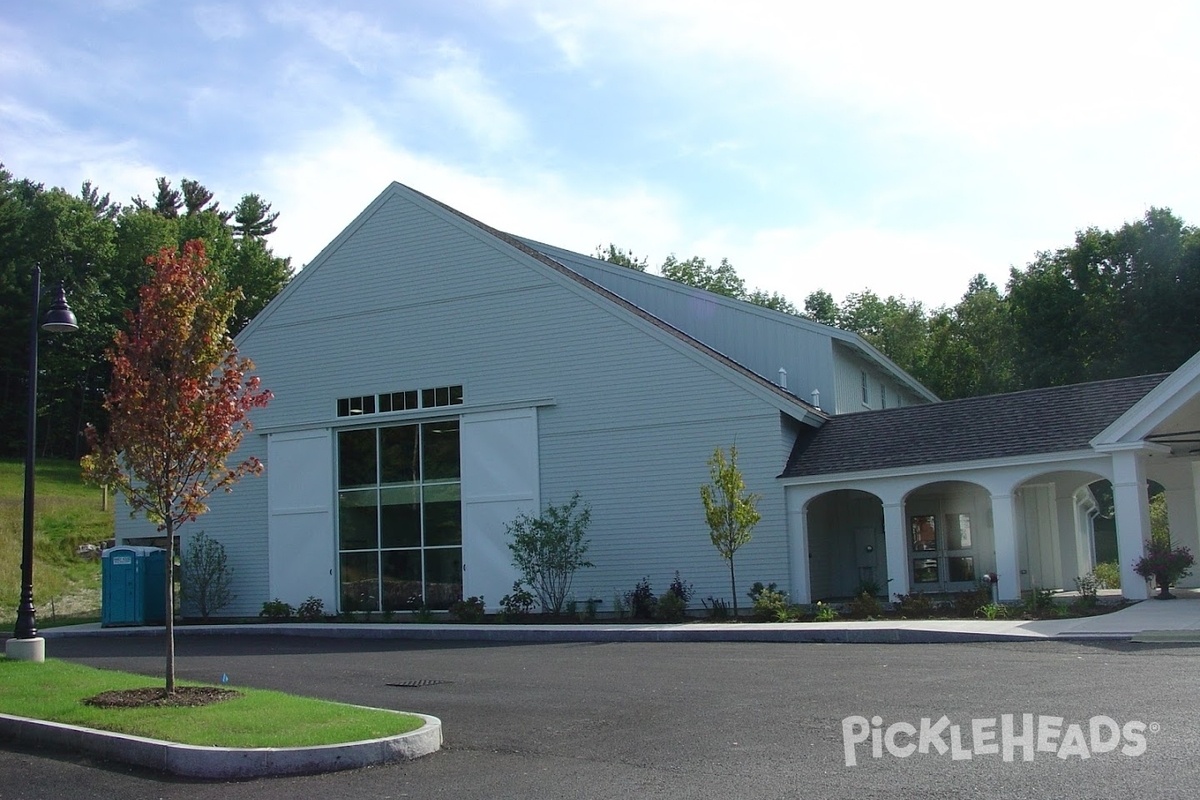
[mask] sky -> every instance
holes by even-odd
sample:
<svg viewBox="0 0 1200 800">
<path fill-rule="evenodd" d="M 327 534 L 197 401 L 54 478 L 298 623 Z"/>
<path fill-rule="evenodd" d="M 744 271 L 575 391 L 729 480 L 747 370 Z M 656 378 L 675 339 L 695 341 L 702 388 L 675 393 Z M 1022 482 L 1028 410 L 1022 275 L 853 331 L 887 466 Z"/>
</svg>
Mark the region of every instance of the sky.
<svg viewBox="0 0 1200 800">
<path fill-rule="evenodd" d="M 798 306 L 818 288 L 840 300 L 865 289 L 937 306 L 954 304 L 979 272 L 1000 286 L 1043 251 L 1067 247 L 1081 228 L 1112 229 L 1165 206 L 1193 225 L 1200 217 L 1200 4 L 1168 2 L 856 2 L 501 0 L 299 0 L 220 3 L 154 0 L 0 0 L 0 161 L 15 176 L 76 192 L 86 179 L 120 202 L 154 195 L 156 177 L 198 179 L 229 209 L 246 193 L 258 193 L 281 213 L 270 246 L 298 268 L 309 262 L 393 180 L 406 184 L 499 229 L 588 254 L 611 243 L 649 261 L 653 272 L 669 254 L 729 260 L 751 288 L 781 293 Z"/>
</svg>

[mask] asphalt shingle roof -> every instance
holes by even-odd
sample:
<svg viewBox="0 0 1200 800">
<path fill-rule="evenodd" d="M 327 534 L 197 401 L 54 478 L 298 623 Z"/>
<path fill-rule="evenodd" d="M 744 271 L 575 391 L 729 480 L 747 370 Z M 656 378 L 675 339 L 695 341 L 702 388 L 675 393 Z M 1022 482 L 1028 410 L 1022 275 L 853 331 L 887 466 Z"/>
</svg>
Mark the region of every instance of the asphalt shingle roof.
<svg viewBox="0 0 1200 800">
<path fill-rule="evenodd" d="M 818 429 L 806 429 L 797 439 L 782 477 L 799 477 L 1086 450 L 1091 440 L 1167 377 L 1166 373 L 956 400 L 894 409 L 835 416 Z"/>
</svg>

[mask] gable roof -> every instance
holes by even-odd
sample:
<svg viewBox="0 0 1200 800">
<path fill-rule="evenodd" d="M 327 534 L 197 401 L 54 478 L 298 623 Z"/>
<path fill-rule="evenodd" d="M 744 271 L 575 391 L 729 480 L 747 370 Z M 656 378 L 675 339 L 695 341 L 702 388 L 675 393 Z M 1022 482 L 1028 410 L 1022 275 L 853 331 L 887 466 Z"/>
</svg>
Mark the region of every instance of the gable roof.
<svg viewBox="0 0 1200 800">
<path fill-rule="evenodd" d="M 1010 393 L 833 417 L 818 430 L 801 431 L 781 478 L 790 478 L 1089 450 L 1091 440 L 1159 384 L 1168 376 L 1158 374 Z"/>
<path fill-rule="evenodd" d="M 733 370 L 793 408 L 792 413 L 799 419 L 809 418 L 810 423 L 819 424 L 830 416 L 807 401 L 729 357 L 565 265 L 560 261 L 532 247 L 517 237 L 494 228 L 444 203 L 418 191 L 394 182 L 391 187 L 400 188 L 419 196 L 512 248 L 554 270 L 656 327 L 725 367 Z"/>
<path fill-rule="evenodd" d="M 399 195 L 451 223 L 491 242 L 493 246 L 518 258 L 531 259 L 577 285 L 598 302 L 611 304 L 651 325 L 721 372 L 732 373 L 737 380 L 750 384 L 759 395 L 766 398 L 784 413 L 810 425 L 818 425 L 830 417 L 811 403 L 597 283 L 571 269 L 559 261 L 531 247 L 515 237 L 491 227 L 438 200 L 397 182 L 392 182 L 275 297 L 239 334 L 238 340 L 243 341 L 264 323 L 278 307 L 330 259 L 337 250 L 391 198 Z"/>
<path fill-rule="evenodd" d="M 1192 445 L 1200 441 L 1197 437 L 1200 433 L 1200 352 L 1182 365 L 1093 439 L 1091 444 L 1096 447 L 1110 446 L 1144 439 L 1165 444 Z"/>
</svg>

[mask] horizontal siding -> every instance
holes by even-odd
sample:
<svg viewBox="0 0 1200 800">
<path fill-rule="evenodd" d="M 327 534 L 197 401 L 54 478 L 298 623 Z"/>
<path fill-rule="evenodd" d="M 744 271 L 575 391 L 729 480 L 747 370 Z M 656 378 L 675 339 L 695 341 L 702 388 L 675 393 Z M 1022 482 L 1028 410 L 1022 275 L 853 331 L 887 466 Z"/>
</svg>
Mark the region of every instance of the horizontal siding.
<svg viewBox="0 0 1200 800">
<path fill-rule="evenodd" d="M 728 567 L 711 543 L 698 489 L 710 481 L 707 461 L 717 447 L 725 448 L 737 441 L 740 464 L 749 489 L 762 495 L 758 507 L 763 516 L 750 542 L 735 555 L 742 597 L 754 580 L 788 584 L 786 526 L 782 493 L 775 480 L 779 463 L 771 459 L 778 432 L 777 413 L 646 427 L 617 436 L 605 431 L 565 435 L 543 434 L 543 501 L 560 503 L 577 490 L 592 506 L 590 558 L 597 568 L 579 573 L 575 589 L 576 597 L 598 597 L 611 609 L 613 592 L 628 592 L 641 577 L 647 577 L 658 594 L 667 588 L 676 569 L 696 587 L 696 608 L 701 598 L 712 596 L 730 599 Z"/>
<path fill-rule="evenodd" d="M 819 390 L 826 403 L 832 403 L 836 392 L 828 336 L 821 325 L 744 304 L 730 304 L 706 292 L 632 270 L 611 266 L 561 249 L 537 245 L 545 252 L 583 275 L 706 344 L 771 382 L 779 382 L 779 368 L 786 369 L 788 389 L 806 401 L 814 390 Z"/>
<path fill-rule="evenodd" d="M 209 511 L 193 521 L 184 524 L 177 529 L 184 551 L 189 540 L 202 531 L 224 547 L 231 572 L 231 591 L 234 596 L 230 606 L 218 612 L 224 616 L 257 616 L 267 593 L 266 478 L 262 476 L 246 476 L 228 492 L 221 491 L 209 498 Z M 158 535 L 155 526 L 142 518 L 130 518 L 123 500 L 116 507 L 116 534 L 119 541 L 137 537 L 152 537 Z M 252 453 L 266 459 L 265 437 L 250 435 L 238 453 L 228 460 L 231 465 L 239 462 Z M 191 614 L 194 610 L 185 606 L 182 613 Z"/>
<path fill-rule="evenodd" d="M 598 566 L 580 575 L 575 596 L 599 596 L 610 609 L 613 591 L 628 591 L 640 577 L 649 576 L 657 591 L 665 590 L 675 570 L 695 584 L 698 596 L 729 597 L 727 568 L 709 541 L 698 490 L 708 478 L 706 461 L 715 448 L 737 443 L 749 487 L 762 495 L 762 519 L 751 542 L 736 557 L 742 596 L 753 580 L 788 584 L 783 491 L 775 482 L 785 463 L 779 410 L 760 397 L 742 377 L 630 313 L 543 266 L 398 194 L 385 202 L 239 340 L 275 399 L 252 416 L 258 428 L 325 425 L 334 418 L 336 398 L 462 383 L 468 405 L 549 398 L 554 404 L 538 410 L 542 502 L 562 503 L 577 489 L 593 507 L 591 558 Z M 235 569 L 236 614 L 256 614 L 268 597 L 266 480 L 246 479 L 230 496 L 216 498 L 203 527 L 227 546 Z M 242 449 L 265 459 L 265 440 L 255 434 Z"/>
<path fill-rule="evenodd" d="M 882 408 L 880 389 L 881 385 L 887 388 L 887 408 L 923 404 L 929 402 L 923 397 L 919 396 L 888 373 L 855 354 L 846 346 L 835 343 L 833 348 L 837 388 L 837 406 L 827 404 L 822 399 L 822 405 L 836 414 L 854 413 L 869 410 L 878 410 Z M 862 372 L 867 375 L 869 401 L 865 406 L 862 401 Z"/>
</svg>

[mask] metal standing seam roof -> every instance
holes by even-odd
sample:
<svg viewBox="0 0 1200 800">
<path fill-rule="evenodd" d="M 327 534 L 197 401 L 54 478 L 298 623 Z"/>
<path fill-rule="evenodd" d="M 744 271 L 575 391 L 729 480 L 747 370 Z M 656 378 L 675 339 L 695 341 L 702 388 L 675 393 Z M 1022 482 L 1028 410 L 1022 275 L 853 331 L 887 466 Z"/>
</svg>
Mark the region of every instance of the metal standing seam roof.
<svg viewBox="0 0 1200 800">
<path fill-rule="evenodd" d="M 1168 376 L 1164 373 L 979 397 L 885 410 L 835 416 L 818 429 L 802 431 L 794 446 L 781 478 L 789 478 L 1088 450 L 1090 441 Z"/>
<path fill-rule="evenodd" d="M 403 187 L 409 191 L 484 232 L 504 244 L 534 259 L 612 302 L 622 307 L 707 356 L 740 374 L 794 406 L 800 414 L 817 419 L 826 419 L 829 415 L 811 403 L 672 325 L 614 292 L 589 279 L 545 253 L 529 245 L 512 235 L 494 228 L 436 199 L 408 187 Z"/>
</svg>

